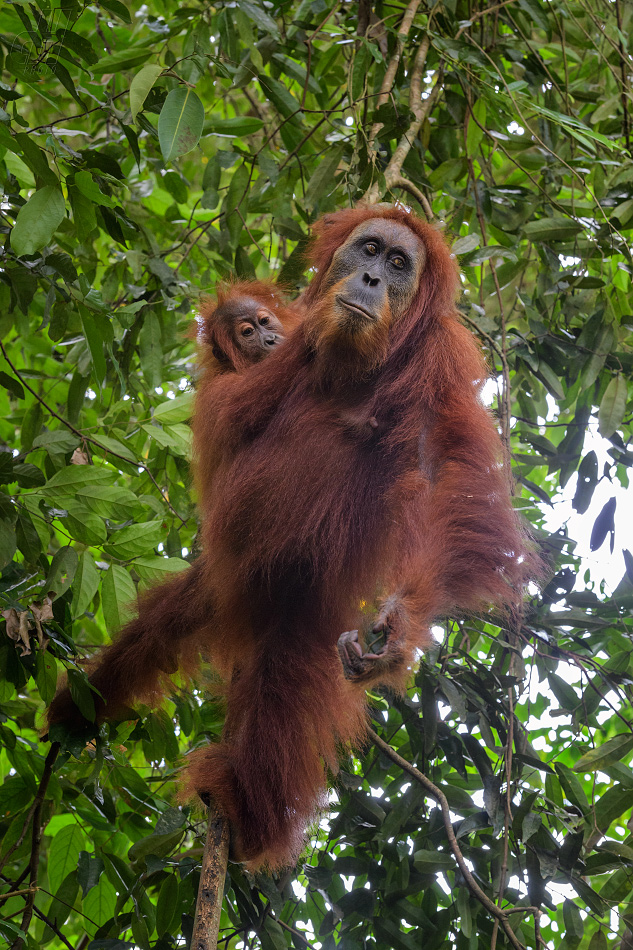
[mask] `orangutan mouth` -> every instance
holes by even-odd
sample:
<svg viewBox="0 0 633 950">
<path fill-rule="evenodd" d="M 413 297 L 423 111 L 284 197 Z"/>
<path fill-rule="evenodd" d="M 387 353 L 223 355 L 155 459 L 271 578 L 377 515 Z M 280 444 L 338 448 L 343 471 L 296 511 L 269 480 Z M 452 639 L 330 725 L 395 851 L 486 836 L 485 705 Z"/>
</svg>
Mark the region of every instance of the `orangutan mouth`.
<svg viewBox="0 0 633 950">
<path fill-rule="evenodd" d="M 336 301 L 354 314 L 358 314 L 367 319 L 374 321 L 376 320 L 376 316 L 357 303 L 352 303 L 346 300 L 342 296 L 338 295 L 336 297 Z"/>
</svg>

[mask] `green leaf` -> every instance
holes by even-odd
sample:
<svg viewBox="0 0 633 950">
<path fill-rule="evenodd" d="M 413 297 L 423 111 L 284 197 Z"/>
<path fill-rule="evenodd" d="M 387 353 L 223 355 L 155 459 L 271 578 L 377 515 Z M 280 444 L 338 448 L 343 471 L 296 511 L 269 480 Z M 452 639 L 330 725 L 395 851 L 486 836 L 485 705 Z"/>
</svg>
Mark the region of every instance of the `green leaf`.
<svg viewBox="0 0 633 950">
<path fill-rule="evenodd" d="M 103 578 L 101 592 L 102 607 L 108 632 L 113 635 L 134 615 L 136 598 L 136 588 L 128 572 L 119 565 L 111 565 Z"/>
<path fill-rule="evenodd" d="M 413 855 L 413 863 L 417 871 L 421 873 L 435 873 L 448 870 L 454 870 L 456 866 L 454 859 L 451 855 L 435 850 L 416 850 Z"/>
<path fill-rule="evenodd" d="M 51 702 L 55 695 L 57 682 L 57 663 L 55 658 L 50 651 L 43 652 L 39 651 L 36 656 L 35 663 L 36 670 L 34 678 L 41 698 L 44 704 L 47 705 Z"/>
<path fill-rule="evenodd" d="M 485 135 L 486 121 L 486 105 L 483 99 L 478 99 L 475 103 L 472 109 L 472 113 L 469 117 L 466 135 L 466 151 L 469 156 L 474 157 L 477 153 L 478 148 Z"/>
<path fill-rule="evenodd" d="M 77 500 L 102 517 L 114 521 L 125 521 L 133 518 L 140 512 L 140 504 L 135 494 L 129 490 L 115 486 L 110 486 L 98 484 L 92 484 L 81 487 L 77 493 Z"/>
<path fill-rule="evenodd" d="M 70 465 L 60 470 L 47 481 L 42 493 L 53 498 L 65 495 L 73 495 L 84 486 L 110 481 L 115 477 L 115 473 L 96 465 Z"/>
<path fill-rule="evenodd" d="M 266 35 L 279 39 L 279 32 L 275 20 L 258 5 L 250 0 L 240 0 L 240 8 L 259 28 Z"/>
<path fill-rule="evenodd" d="M 98 884 L 90 890 L 84 899 L 82 906 L 83 912 L 90 921 L 100 926 L 104 924 L 112 918 L 116 907 L 117 899 L 117 895 L 115 889 L 105 874 L 101 876 Z"/>
<path fill-rule="evenodd" d="M 160 113 L 158 125 L 158 133 L 160 146 L 163 158 L 166 163 L 192 150 L 199 142 L 202 132 L 204 121 L 204 108 L 198 96 L 189 88 L 179 87 L 168 94 Z"/>
<path fill-rule="evenodd" d="M 159 386 L 162 380 L 162 354 L 161 331 L 159 320 L 153 311 L 148 311 L 144 316 L 144 321 L 139 336 L 140 355 L 143 374 L 147 384 L 151 389 Z"/>
<path fill-rule="evenodd" d="M 51 240 L 55 232 L 65 217 L 65 205 L 63 195 L 57 186 L 48 185 L 35 192 L 27 202 L 20 210 L 15 224 L 11 233 L 11 247 L 17 256 L 31 255 L 45 247 Z"/>
<path fill-rule="evenodd" d="M 0 519 L 0 570 L 11 562 L 16 550 L 17 544 L 15 531 L 12 524 L 5 519 Z"/>
<path fill-rule="evenodd" d="M 98 384 L 102 384 L 105 379 L 107 368 L 104 353 L 104 341 L 100 333 L 98 325 L 93 316 L 87 308 L 83 306 L 79 306 L 79 310 L 86 338 L 92 359 L 93 367 L 96 380 Z"/>
<path fill-rule="evenodd" d="M 354 55 L 352 68 L 350 74 L 350 87 L 351 101 L 355 102 L 362 96 L 368 76 L 368 68 L 372 59 L 366 45 L 361 45 Z"/>
<path fill-rule="evenodd" d="M 156 64 L 146 64 L 134 77 L 130 85 L 130 107 L 132 115 L 132 119 L 135 120 L 138 114 L 142 109 L 148 94 L 163 71 L 163 67 Z"/>
<path fill-rule="evenodd" d="M 566 942 L 571 946 L 577 946 L 584 933 L 583 921 L 578 908 L 573 901 L 566 899 L 563 905 L 563 916 L 565 927 Z"/>
<path fill-rule="evenodd" d="M 603 769 L 610 764 L 621 760 L 633 747 L 633 736 L 629 733 L 624 733 L 616 736 L 586 753 L 579 759 L 573 767 L 574 772 L 591 772 Z"/>
<path fill-rule="evenodd" d="M 139 575 L 142 581 L 149 584 L 161 583 L 168 575 L 179 572 L 186 569 L 190 566 L 188 562 L 183 559 L 176 557 L 170 557 L 155 556 L 137 558 L 134 562 L 134 569 Z"/>
<path fill-rule="evenodd" d="M 237 247 L 239 237 L 243 227 L 243 221 L 246 217 L 248 185 L 249 181 L 249 172 L 245 164 L 241 164 L 233 175 L 225 199 L 223 207 L 232 247 Z"/>
<path fill-rule="evenodd" d="M 606 935 L 602 929 L 598 929 L 593 935 L 589 943 L 587 950 L 608 950 L 608 943 Z"/>
<path fill-rule="evenodd" d="M 210 134 L 214 133 L 219 134 L 237 136 L 247 136 L 255 133 L 259 131 L 263 128 L 263 121 L 257 118 L 249 116 L 235 116 L 228 118 L 224 118 L 211 114 L 204 125 L 204 134 Z"/>
<path fill-rule="evenodd" d="M 95 446 L 95 449 L 104 448 L 106 459 L 111 452 L 133 463 L 137 463 L 138 459 L 134 452 L 130 450 L 128 446 L 125 445 L 118 440 L 99 432 L 98 437 L 98 445 Z"/>
<path fill-rule="evenodd" d="M 102 518 L 79 503 L 74 499 L 69 499 L 67 503 L 68 515 L 61 519 L 73 538 L 87 545 L 99 545 L 107 539 L 107 532 L 105 524 Z"/>
<path fill-rule="evenodd" d="M 481 240 L 479 235 L 475 233 L 470 233 L 460 238 L 452 244 L 451 249 L 454 254 L 458 255 L 466 254 L 478 248 Z"/>
<path fill-rule="evenodd" d="M 166 878 L 161 887 L 158 897 L 156 909 L 156 930 L 157 934 L 161 935 L 169 933 L 174 914 L 178 907 L 179 883 L 175 873 L 171 873 Z"/>
<path fill-rule="evenodd" d="M 281 115 L 294 125 L 299 125 L 304 119 L 303 113 L 300 110 L 300 104 L 281 82 L 273 78 L 266 75 L 259 75 L 259 82 L 265 96 L 270 100 Z"/>
<path fill-rule="evenodd" d="M 51 563 L 48 576 L 46 579 L 44 588 L 48 593 L 53 592 L 55 597 L 59 597 L 69 588 L 72 583 L 78 566 L 78 555 L 74 548 L 68 546 L 64 546 L 59 549 L 54 556 Z"/>
<path fill-rule="evenodd" d="M 574 219 L 562 216 L 550 216 L 531 221 L 524 225 L 523 233 L 530 241 L 563 241 L 570 240 L 583 230 L 583 225 Z"/>
<path fill-rule="evenodd" d="M 607 789 L 601 796 L 595 806 L 595 811 L 596 827 L 604 833 L 606 833 L 610 825 L 626 811 L 631 808 L 632 791 L 630 787 L 626 787 L 618 784 Z"/>
<path fill-rule="evenodd" d="M 48 854 L 47 868 L 49 883 L 49 889 L 55 893 L 63 881 L 70 872 L 76 870 L 80 851 L 85 847 L 86 841 L 84 834 L 78 825 L 74 822 L 60 829 L 54 836 Z"/>
<path fill-rule="evenodd" d="M 343 147 L 339 146 L 328 151 L 321 160 L 311 178 L 305 197 L 305 205 L 310 208 L 316 206 L 321 199 L 330 195 L 336 186 L 335 174 L 343 154 Z"/>
<path fill-rule="evenodd" d="M 92 202 L 101 205 L 109 207 L 115 206 L 116 202 L 111 198 L 102 192 L 89 171 L 85 170 L 76 172 L 74 176 L 74 184 L 84 196 Z"/>
<path fill-rule="evenodd" d="M 103 548 L 111 556 L 126 560 L 147 553 L 165 539 L 166 531 L 161 521 L 152 521 L 127 527 L 111 534 L 110 543 Z"/>
<path fill-rule="evenodd" d="M 182 395 L 166 401 L 155 408 L 153 414 L 153 419 L 163 425 L 169 425 L 188 421 L 191 417 L 194 401 L 194 391 L 188 391 Z"/>
<path fill-rule="evenodd" d="M 98 589 L 100 578 L 100 574 L 96 567 L 92 556 L 87 552 L 83 552 L 80 556 L 77 570 L 73 582 L 73 597 L 71 605 L 71 610 L 74 617 L 81 616 L 89 607 Z"/>
<path fill-rule="evenodd" d="M 624 417 L 628 395 L 627 381 L 621 373 L 613 377 L 608 385 L 600 404 L 599 411 L 599 432 L 605 438 L 609 438 L 620 426 Z"/>
</svg>

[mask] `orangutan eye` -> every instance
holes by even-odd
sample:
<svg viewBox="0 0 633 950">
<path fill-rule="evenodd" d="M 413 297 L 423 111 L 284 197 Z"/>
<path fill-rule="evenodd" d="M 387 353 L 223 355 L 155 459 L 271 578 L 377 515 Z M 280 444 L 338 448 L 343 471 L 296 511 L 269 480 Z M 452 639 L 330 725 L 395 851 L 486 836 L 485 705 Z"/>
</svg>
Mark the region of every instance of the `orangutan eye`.
<svg viewBox="0 0 633 950">
<path fill-rule="evenodd" d="M 251 326 L 246 326 L 242 328 L 240 332 L 243 337 L 247 337 L 253 334 L 254 330 Z"/>
<path fill-rule="evenodd" d="M 264 316 L 259 318 L 259 321 L 260 325 L 264 326 L 268 325 L 270 319 L 266 316 Z"/>
<path fill-rule="evenodd" d="M 391 258 L 391 263 L 398 269 L 402 269 L 405 263 L 403 257 L 397 255 Z"/>
<path fill-rule="evenodd" d="M 378 253 L 378 249 L 376 243 L 367 243 L 365 246 L 365 250 L 369 255 L 374 256 Z"/>
</svg>

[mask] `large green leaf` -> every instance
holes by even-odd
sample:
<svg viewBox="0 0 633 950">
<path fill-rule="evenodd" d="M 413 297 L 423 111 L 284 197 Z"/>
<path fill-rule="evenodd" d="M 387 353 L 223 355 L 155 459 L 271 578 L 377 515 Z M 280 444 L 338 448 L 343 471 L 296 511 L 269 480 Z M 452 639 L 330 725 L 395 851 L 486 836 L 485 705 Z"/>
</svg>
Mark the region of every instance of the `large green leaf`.
<svg viewBox="0 0 633 950">
<path fill-rule="evenodd" d="M 14 227 L 11 233 L 11 245 L 14 252 L 20 256 L 33 254 L 49 244 L 55 232 L 65 217 L 65 204 L 63 196 L 59 188 L 52 185 L 47 185 L 34 193 L 24 206 L 20 210 Z"/>
<path fill-rule="evenodd" d="M 204 108 L 199 98 L 193 90 L 183 87 L 179 87 L 168 94 L 161 111 L 158 126 L 158 133 L 161 150 L 164 161 L 168 162 L 185 154 L 197 145 L 201 137 L 204 121 Z"/>
</svg>

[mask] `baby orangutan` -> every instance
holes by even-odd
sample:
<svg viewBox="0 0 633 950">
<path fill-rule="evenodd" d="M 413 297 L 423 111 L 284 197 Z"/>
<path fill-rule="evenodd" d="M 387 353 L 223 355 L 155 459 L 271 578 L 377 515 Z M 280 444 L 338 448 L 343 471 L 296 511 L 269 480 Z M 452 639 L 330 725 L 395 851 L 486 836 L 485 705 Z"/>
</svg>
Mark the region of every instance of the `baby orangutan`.
<svg viewBox="0 0 633 950">
<path fill-rule="evenodd" d="M 252 365 L 261 361 L 285 340 L 287 332 L 298 322 L 297 315 L 285 305 L 274 285 L 256 281 L 242 281 L 218 292 L 218 301 L 206 300 L 200 309 L 200 318 L 203 324 L 201 335 L 203 364 L 206 372 L 213 376 L 233 371 L 242 372 Z"/>
</svg>

